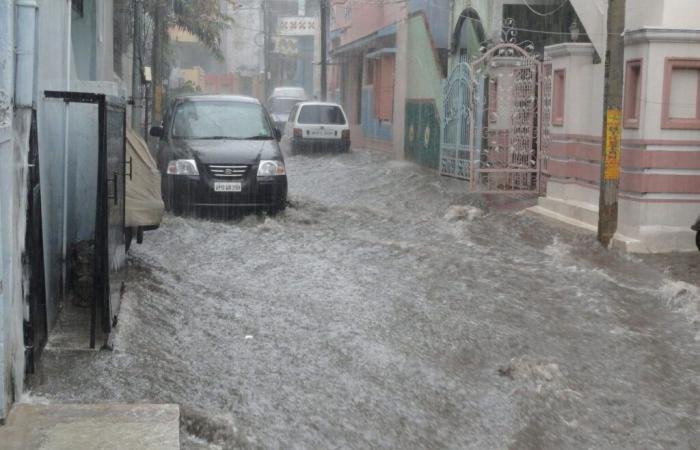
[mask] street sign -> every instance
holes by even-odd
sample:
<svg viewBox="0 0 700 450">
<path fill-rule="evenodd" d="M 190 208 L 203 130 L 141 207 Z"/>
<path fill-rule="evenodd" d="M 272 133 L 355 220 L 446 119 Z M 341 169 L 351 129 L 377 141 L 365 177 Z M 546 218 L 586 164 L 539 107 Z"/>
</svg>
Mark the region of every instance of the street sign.
<svg viewBox="0 0 700 450">
<path fill-rule="evenodd" d="M 284 36 L 312 36 L 315 34 L 317 25 L 317 19 L 314 17 L 283 17 L 278 19 L 277 30 L 277 34 Z"/>
</svg>

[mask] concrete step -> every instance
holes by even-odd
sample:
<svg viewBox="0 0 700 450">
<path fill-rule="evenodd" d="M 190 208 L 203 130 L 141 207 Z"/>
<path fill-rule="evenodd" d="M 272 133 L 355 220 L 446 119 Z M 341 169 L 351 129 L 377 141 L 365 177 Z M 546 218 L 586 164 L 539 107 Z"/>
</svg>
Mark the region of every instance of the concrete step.
<svg viewBox="0 0 700 450">
<path fill-rule="evenodd" d="M 25 404 L 16 404 L 12 408 L 4 426 L 0 426 L 0 449 L 5 450 L 35 449 L 68 450 L 96 449 L 103 450 L 121 449 L 150 450 L 179 450 L 179 406 L 171 404 L 52 404 L 45 405 Z"/>
</svg>

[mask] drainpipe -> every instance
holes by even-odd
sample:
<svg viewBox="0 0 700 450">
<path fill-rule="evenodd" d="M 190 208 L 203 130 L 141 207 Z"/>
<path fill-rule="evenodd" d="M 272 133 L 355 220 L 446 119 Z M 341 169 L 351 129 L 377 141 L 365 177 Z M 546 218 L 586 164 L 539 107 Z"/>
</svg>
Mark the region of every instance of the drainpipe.
<svg viewBox="0 0 700 450">
<path fill-rule="evenodd" d="M 16 57 L 15 78 L 15 106 L 18 108 L 32 108 L 34 101 L 34 78 L 35 72 L 34 67 L 35 59 L 34 55 L 35 49 L 35 34 L 38 6 L 36 0 L 16 0 L 16 31 L 15 42 L 16 46 L 15 53 Z"/>
<path fill-rule="evenodd" d="M 63 158 L 62 215 L 62 238 L 61 261 L 61 300 L 64 301 L 66 297 L 67 259 L 67 248 L 68 198 L 68 159 L 69 137 L 69 124 L 70 104 L 66 101 L 64 108 L 64 129 Z M 66 91 L 70 91 L 71 87 L 72 41 L 72 20 L 71 1 L 67 1 L 65 35 L 65 79 Z"/>
</svg>

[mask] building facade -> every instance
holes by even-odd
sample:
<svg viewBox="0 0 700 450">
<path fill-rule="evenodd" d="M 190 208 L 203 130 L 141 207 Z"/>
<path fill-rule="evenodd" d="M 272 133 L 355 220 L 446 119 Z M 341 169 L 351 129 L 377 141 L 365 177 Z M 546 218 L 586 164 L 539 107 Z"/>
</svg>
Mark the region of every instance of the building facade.
<svg viewBox="0 0 700 450">
<path fill-rule="evenodd" d="M 72 105 L 45 97 L 46 90 L 100 93 L 124 97 L 131 91 L 131 44 L 127 33 L 114 31 L 120 22 L 131 15 L 128 0 L 11 0 L 0 3 L 0 170 L 0 336 L 0 419 L 6 417 L 9 407 L 22 392 L 25 373 L 33 367 L 32 358 L 45 341 L 66 299 L 68 252 L 71 244 L 94 236 L 97 175 L 98 121 L 95 105 Z"/>
<path fill-rule="evenodd" d="M 694 249 L 694 233 L 690 229 L 700 211 L 700 8 L 693 0 L 628 0 L 626 12 L 624 98 L 622 117 L 623 132 L 619 179 L 620 184 L 618 226 L 613 244 L 632 252 L 662 252 Z M 547 62 L 553 70 L 553 103 L 552 138 L 548 166 L 549 178 L 546 197 L 541 199 L 536 211 L 593 230 L 597 229 L 603 118 L 604 69 L 599 57 L 605 50 L 605 42 L 557 45 L 546 48 Z M 605 13 L 591 14 L 591 20 L 601 26 L 606 20 Z"/>
<path fill-rule="evenodd" d="M 409 117 L 415 129 L 434 126 L 439 100 L 440 85 L 445 72 L 448 38 L 448 31 L 444 25 L 449 22 L 449 2 L 416 0 L 407 2 L 378 3 L 354 2 L 332 2 L 331 41 L 332 68 L 329 72 L 329 88 L 336 100 L 343 104 L 351 124 L 353 144 L 382 149 L 400 157 L 404 157 L 404 144 L 411 142 L 406 123 Z M 425 151 L 409 144 L 407 156 L 420 161 Z M 434 150 L 439 140 L 439 133 L 433 133 L 426 147 Z"/>
</svg>

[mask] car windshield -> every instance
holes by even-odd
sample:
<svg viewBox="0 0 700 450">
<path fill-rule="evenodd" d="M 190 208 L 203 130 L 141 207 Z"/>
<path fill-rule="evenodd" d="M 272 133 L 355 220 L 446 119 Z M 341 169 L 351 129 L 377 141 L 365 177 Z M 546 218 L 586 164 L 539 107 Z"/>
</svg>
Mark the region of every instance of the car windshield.
<svg viewBox="0 0 700 450">
<path fill-rule="evenodd" d="M 344 115 L 340 107 L 332 105 L 306 105 L 303 106 L 299 115 L 298 122 L 301 124 L 319 124 L 340 125 L 344 125 L 346 122 Z"/>
<path fill-rule="evenodd" d="M 269 105 L 269 110 L 271 114 L 279 114 L 288 115 L 296 104 L 300 102 L 300 99 L 288 98 L 272 98 Z"/>
<path fill-rule="evenodd" d="M 254 103 L 231 101 L 185 101 L 178 106 L 175 112 L 172 131 L 173 138 L 188 139 L 272 139 L 273 134 L 263 109 L 259 104 Z"/>
</svg>

